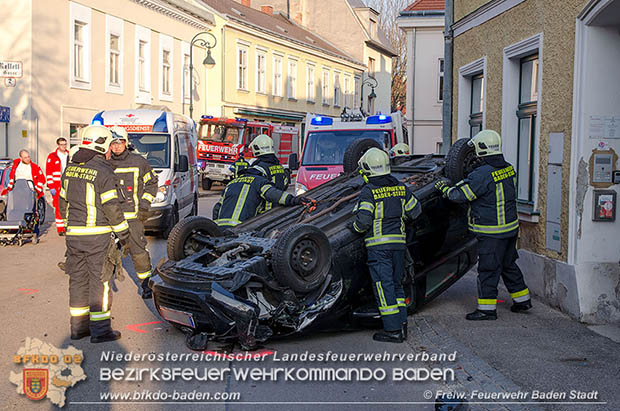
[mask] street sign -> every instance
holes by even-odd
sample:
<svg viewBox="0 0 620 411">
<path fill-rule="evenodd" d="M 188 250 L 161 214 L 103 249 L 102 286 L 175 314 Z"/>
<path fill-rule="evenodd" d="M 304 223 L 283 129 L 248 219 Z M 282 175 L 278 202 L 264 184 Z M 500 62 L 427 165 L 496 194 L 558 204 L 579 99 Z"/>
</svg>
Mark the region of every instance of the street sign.
<svg viewBox="0 0 620 411">
<path fill-rule="evenodd" d="M 6 87 L 15 87 L 17 82 L 17 79 L 12 77 L 7 77 L 4 82 Z"/>
<path fill-rule="evenodd" d="M 20 78 L 23 76 L 23 63 L 20 61 L 0 61 L 0 77 L 5 78 L 7 77 Z"/>
<path fill-rule="evenodd" d="M 11 122 L 10 121 L 10 107 L 0 106 L 0 123 L 4 122 L 5 123 Z"/>
</svg>

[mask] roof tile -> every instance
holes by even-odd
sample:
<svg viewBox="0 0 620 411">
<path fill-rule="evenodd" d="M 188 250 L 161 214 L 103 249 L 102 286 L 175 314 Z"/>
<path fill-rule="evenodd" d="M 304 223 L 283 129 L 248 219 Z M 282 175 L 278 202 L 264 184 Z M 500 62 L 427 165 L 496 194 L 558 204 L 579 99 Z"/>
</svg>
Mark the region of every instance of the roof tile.
<svg viewBox="0 0 620 411">
<path fill-rule="evenodd" d="M 413 11 L 434 10 L 445 10 L 445 0 L 416 0 L 403 11 Z"/>
</svg>

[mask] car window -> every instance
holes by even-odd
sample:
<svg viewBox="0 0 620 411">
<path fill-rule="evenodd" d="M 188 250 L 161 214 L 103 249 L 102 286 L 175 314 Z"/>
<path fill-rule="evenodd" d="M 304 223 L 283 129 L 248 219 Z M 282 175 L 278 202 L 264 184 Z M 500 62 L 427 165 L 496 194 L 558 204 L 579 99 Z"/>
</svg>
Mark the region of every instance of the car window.
<svg viewBox="0 0 620 411">
<path fill-rule="evenodd" d="M 428 297 L 451 279 L 458 275 L 459 268 L 459 256 L 455 256 L 448 260 L 436 268 L 429 271 L 426 275 L 426 297 Z"/>
<path fill-rule="evenodd" d="M 134 152 L 143 156 L 153 168 L 166 168 L 170 167 L 170 135 L 166 134 L 148 134 L 130 133 L 129 138 L 131 143 L 134 148 Z"/>
<path fill-rule="evenodd" d="M 312 132 L 308 134 L 306 145 L 304 151 L 301 165 L 307 166 L 312 165 L 340 165 L 343 161 L 344 153 L 349 145 L 356 140 L 369 138 L 378 142 L 387 150 L 386 143 L 389 144 L 390 132 L 385 130 L 329 130 L 331 131 Z"/>
</svg>

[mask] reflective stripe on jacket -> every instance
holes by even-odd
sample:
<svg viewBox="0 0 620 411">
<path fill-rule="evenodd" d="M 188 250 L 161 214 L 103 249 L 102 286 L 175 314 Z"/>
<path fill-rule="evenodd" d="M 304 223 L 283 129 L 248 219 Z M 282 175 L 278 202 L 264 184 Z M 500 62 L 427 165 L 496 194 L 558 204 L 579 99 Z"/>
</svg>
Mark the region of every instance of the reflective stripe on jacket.
<svg viewBox="0 0 620 411">
<path fill-rule="evenodd" d="M 121 206 L 126 220 L 137 218 L 138 210 L 141 209 L 148 210 L 154 200 L 158 187 L 158 179 L 147 160 L 138 154 L 126 150 L 119 155 L 112 155 L 110 162 L 119 181 Z"/>
</svg>

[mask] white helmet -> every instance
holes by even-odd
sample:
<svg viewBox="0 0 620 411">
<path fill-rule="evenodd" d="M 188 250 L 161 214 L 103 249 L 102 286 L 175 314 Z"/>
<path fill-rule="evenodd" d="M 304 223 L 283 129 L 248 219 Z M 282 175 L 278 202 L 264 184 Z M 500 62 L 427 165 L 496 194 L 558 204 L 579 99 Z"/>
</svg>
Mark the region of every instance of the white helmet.
<svg viewBox="0 0 620 411">
<path fill-rule="evenodd" d="M 364 175 L 371 177 L 386 175 L 390 173 L 390 161 L 387 153 L 379 148 L 374 147 L 367 150 L 358 162 L 358 163 Z"/>
<path fill-rule="evenodd" d="M 409 156 L 410 154 L 410 150 L 408 145 L 404 143 L 399 143 L 392 147 L 389 152 L 391 158 L 392 157 Z"/>
<path fill-rule="evenodd" d="M 273 140 L 267 134 L 261 134 L 256 137 L 253 140 L 250 144 L 250 148 L 256 157 L 267 154 L 274 154 L 274 147 Z"/>
<path fill-rule="evenodd" d="M 482 130 L 473 137 L 468 143 L 468 145 L 473 146 L 478 157 L 488 156 L 502 154 L 501 147 L 501 139 L 500 135 L 496 132 L 492 130 Z"/>
<path fill-rule="evenodd" d="M 112 133 L 107 127 L 96 125 L 91 125 L 86 127 L 82 131 L 82 140 L 81 147 L 95 151 L 102 154 L 106 154 L 113 139 Z"/>
<path fill-rule="evenodd" d="M 110 129 L 110 130 L 113 136 L 113 141 L 120 140 L 124 140 L 127 145 L 129 142 L 128 134 L 125 128 L 119 126 L 115 126 Z"/>
</svg>

